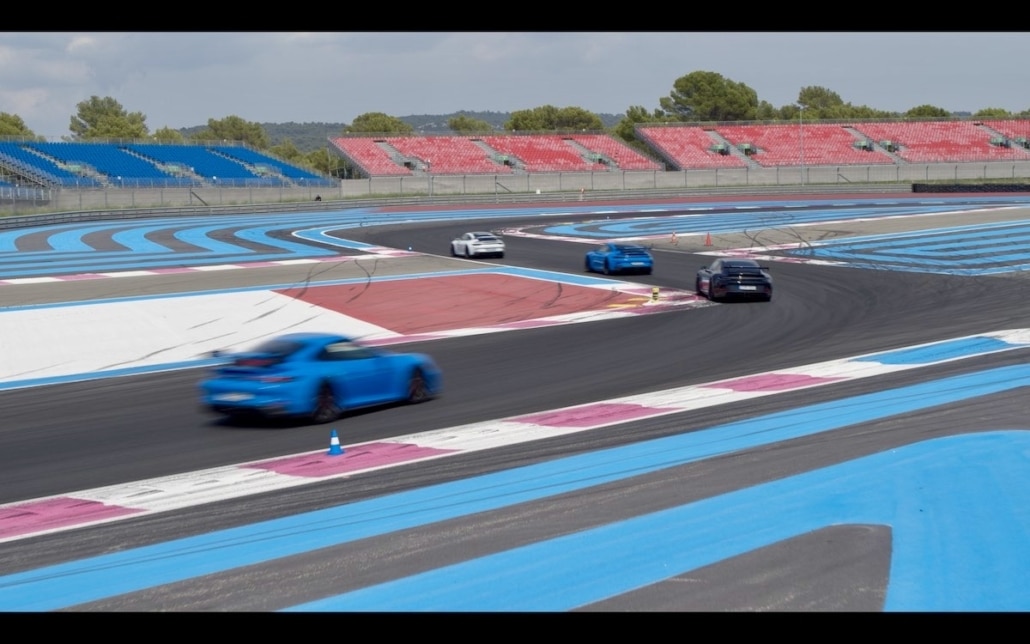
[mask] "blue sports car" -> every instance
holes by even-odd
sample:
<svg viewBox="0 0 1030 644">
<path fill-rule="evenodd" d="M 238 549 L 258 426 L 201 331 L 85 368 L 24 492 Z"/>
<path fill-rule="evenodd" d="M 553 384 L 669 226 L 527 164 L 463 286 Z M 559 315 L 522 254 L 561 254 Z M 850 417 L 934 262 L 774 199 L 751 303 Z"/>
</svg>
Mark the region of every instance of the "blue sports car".
<svg viewBox="0 0 1030 644">
<path fill-rule="evenodd" d="M 585 269 L 589 272 L 600 272 L 606 275 L 629 272 L 651 274 L 653 269 L 653 258 L 649 249 L 641 245 L 613 242 L 606 242 L 587 252 L 585 259 Z"/>
<path fill-rule="evenodd" d="M 347 410 L 393 403 L 419 403 L 438 396 L 441 390 L 441 371 L 430 356 L 417 353 L 396 353 L 363 344 L 346 336 L 324 333 L 293 333 L 268 340 L 249 351 L 224 355 L 226 362 L 215 367 L 211 377 L 201 382 L 202 404 L 206 409 L 225 416 L 257 415 L 299 417 L 314 423 L 329 423 Z"/>
</svg>

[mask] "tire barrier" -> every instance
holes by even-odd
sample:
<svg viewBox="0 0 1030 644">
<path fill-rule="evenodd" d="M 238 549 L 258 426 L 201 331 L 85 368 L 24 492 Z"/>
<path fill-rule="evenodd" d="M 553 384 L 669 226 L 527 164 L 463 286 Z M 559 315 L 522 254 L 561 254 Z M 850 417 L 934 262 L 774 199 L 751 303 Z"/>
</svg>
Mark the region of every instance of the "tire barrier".
<svg viewBox="0 0 1030 644">
<path fill-rule="evenodd" d="M 977 184 L 936 184 L 914 183 L 911 190 L 915 193 L 988 193 L 1011 192 L 1030 192 L 1030 184 L 1026 183 L 1000 184 L 989 183 Z"/>
</svg>

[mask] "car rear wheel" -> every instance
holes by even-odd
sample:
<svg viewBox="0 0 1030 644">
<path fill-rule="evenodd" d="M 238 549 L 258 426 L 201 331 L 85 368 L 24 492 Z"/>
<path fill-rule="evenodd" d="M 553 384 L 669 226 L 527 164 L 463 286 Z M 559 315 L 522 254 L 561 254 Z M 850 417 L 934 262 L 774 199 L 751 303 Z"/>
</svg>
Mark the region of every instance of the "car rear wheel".
<svg viewBox="0 0 1030 644">
<path fill-rule="evenodd" d="M 314 405 L 311 414 L 311 421 L 317 424 L 327 423 L 339 418 L 342 411 L 336 400 L 332 387 L 327 383 L 322 383 L 319 388 L 315 397 Z"/>
<path fill-rule="evenodd" d="M 603 274 L 608 275 L 610 275 L 612 271 L 609 264 L 606 260 L 603 266 Z"/>
<path fill-rule="evenodd" d="M 415 404 L 423 402 L 431 398 L 432 394 L 424 373 L 421 369 L 415 369 L 409 378 L 407 392 L 407 402 L 411 404 Z"/>
</svg>

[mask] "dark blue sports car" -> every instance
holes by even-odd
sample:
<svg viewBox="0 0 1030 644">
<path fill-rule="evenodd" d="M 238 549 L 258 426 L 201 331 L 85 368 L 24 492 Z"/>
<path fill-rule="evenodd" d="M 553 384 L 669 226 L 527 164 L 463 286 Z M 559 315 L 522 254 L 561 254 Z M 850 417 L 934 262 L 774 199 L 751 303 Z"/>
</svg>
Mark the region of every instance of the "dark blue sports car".
<svg viewBox="0 0 1030 644">
<path fill-rule="evenodd" d="M 768 268 L 751 259 L 739 258 L 721 258 L 714 261 L 710 265 L 701 267 L 697 272 L 695 289 L 698 295 L 703 295 L 713 302 L 730 298 L 771 300 L 773 292 L 773 281 Z"/>
<path fill-rule="evenodd" d="M 613 242 L 606 242 L 586 253 L 585 262 L 585 269 L 589 272 L 600 272 L 606 275 L 631 272 L 636 273 L 651 274 L 653 269 L 653 258 L 649 249 L 641 245 Z"/>
<path fill-rule="evenodd" d="M 249 351 L 225 355 L 226 362 L 215 367 L 211 377 L 201 382 L 202 406 L 224 416 L 256 415 L 299 417 L 314 423 L 329 423 L 347 410 L 393 403 L 419 403 L 435 397 L 441 392 L 441 371 L 430 356 L 417 353 L 396 353 L 363 344 L 346 336 L 324 333 L 293 333 L 268 340 Z"/>
</svg>

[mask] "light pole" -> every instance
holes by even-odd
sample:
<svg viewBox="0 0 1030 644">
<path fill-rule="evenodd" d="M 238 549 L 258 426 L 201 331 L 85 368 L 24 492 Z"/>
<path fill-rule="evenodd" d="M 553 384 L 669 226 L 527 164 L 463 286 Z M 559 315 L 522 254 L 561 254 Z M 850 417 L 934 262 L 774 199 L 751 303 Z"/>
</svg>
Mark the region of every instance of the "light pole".
<svg viewBox="0 0 1030 644">
<path fill-rule="evenodd" d="M 804 168 L 805 168 L 804 147 L 803 113 L 806 105 L 798 103 L 799 111 L 799 129 L 800 151 L 800 163 L 801 183 L 802 187 L 805 183 Z"/>
</svg>

